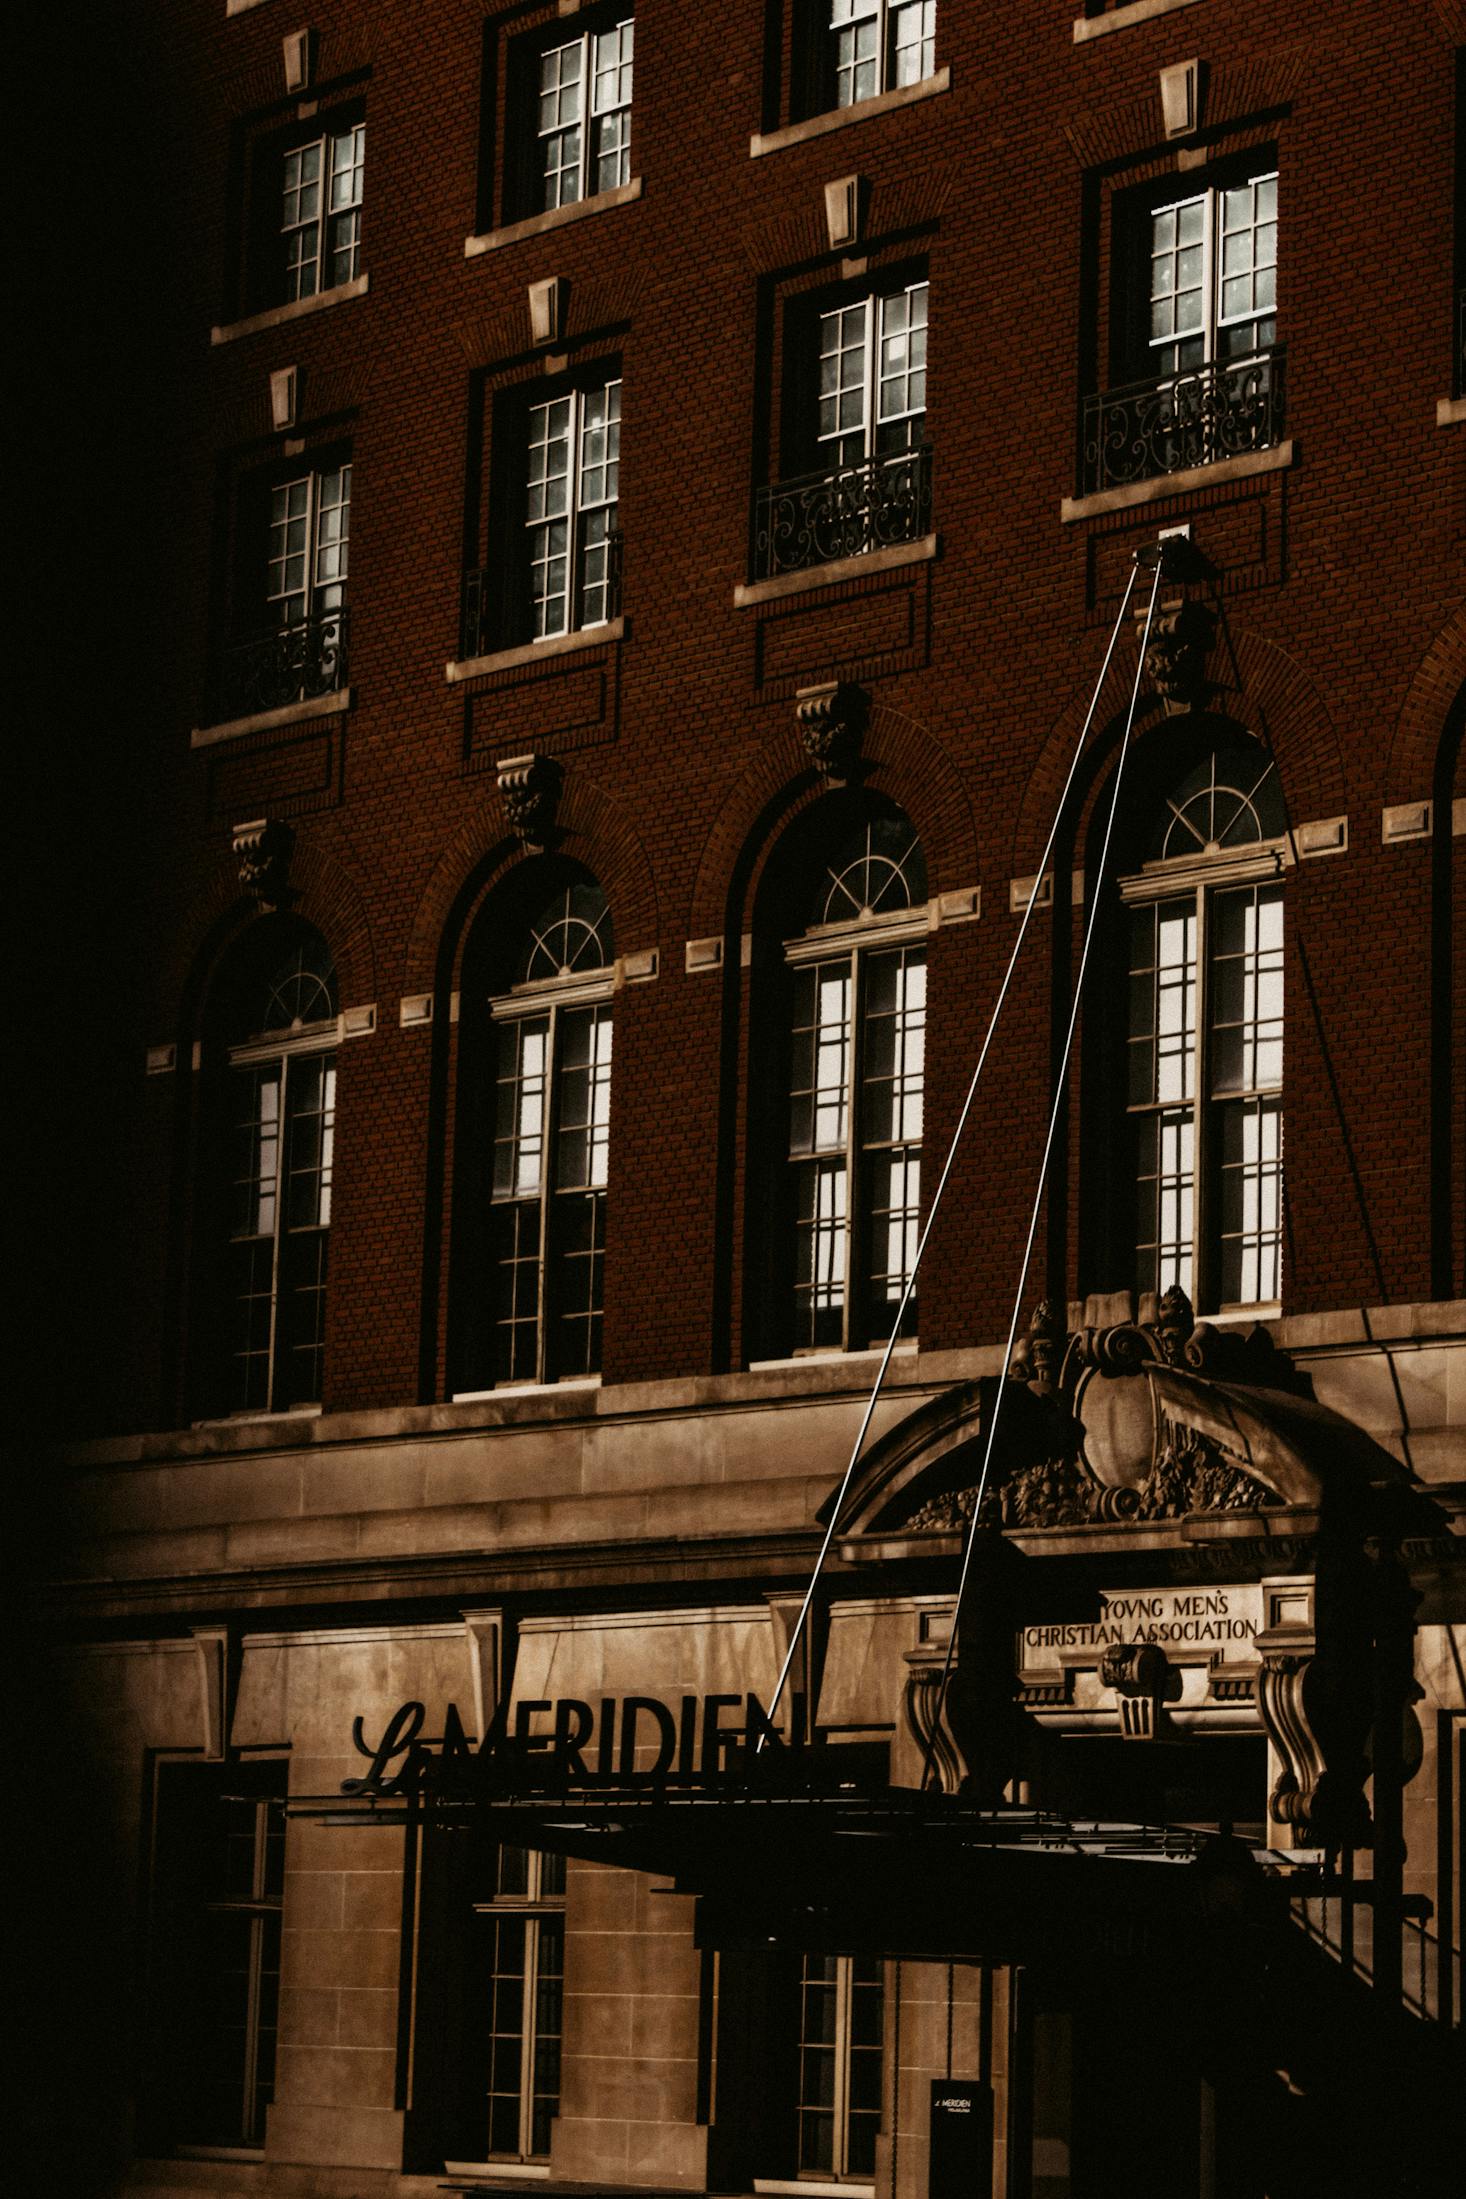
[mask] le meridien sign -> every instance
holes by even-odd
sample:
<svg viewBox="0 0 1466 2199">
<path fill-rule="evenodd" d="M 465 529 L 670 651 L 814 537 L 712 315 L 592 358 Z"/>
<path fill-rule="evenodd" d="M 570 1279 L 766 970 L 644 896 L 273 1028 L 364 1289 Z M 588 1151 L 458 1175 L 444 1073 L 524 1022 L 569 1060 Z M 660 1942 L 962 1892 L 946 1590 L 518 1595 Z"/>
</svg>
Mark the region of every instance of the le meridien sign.
<svg viewBox="0 0 1466 2199">
<path fill-rule="evenodd" d="M 1247 1656 L 1262 1621 L 1261 1589 L 1257 1586 L 1231 1586 L 1193 1590 L 1101 1591 L 1101 1613 L 1096 1621 L 1042 1624 L 1024 1628 L 1021 1637 L 1022 1662 L 1027 1666 L 1053 1661 L 1058 1652 L 1100 1651 L 1114 1645 L 1150 1643 L 1175 1651 L 1187 1650 Z"/>
<path fill-rule="evenodd" d="M 757 1750 L 779 1755 L 796 1748 L 755 1694 L 682 1695 L 674 1704 L 642 1695 L 607 1696 L 595 1703 L 576 1698 L 524 1699 L 500 1707 L 477 1744 L 467 1735 L 455 1705 L 448 1705 L 440 1743 L 423 1738 L 427 1712 L 422 1701 L 407 1701 L 396 1708 L 376 1742 L 367 1738 L 361 1716 L 353 1722 L 353 1743 L 370 1764 L 362 1777 L 341 1782 L 345 1795 L 398 1797 L 479 1787 L 706 1784 L 727 1771 L 731 1760 Z M 803 1696 L 790 1698 L 789 1736 L 804 1732 Z"/>
</svg>

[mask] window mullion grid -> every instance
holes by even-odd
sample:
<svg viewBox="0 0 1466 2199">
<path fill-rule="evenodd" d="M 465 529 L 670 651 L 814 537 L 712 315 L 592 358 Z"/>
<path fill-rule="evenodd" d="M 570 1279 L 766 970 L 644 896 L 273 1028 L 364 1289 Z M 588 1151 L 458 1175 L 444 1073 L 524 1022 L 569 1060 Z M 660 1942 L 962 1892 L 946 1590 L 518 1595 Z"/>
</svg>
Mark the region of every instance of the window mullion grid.
<svg viewBox="0 0 1466 2199">
<path fill-rule="evenodd" d="M 869 1190 L 860 1173 L 864 1167 L 862 1086 L 865 1054 L 863 1002 L 864 957 L 858 945 L 851 951 L 847 1036 L 845 1255 L 844 1302 L 842 1316 L 842 1350 L 849 1351 L 865 1341 L 863 1314 L 866 1217 Z"/>
<path fill-rule="evenodd" d="M 265 1410 L 276 1410 L 279 1390 L 278 1361 L 281 1338 L 281 1306 L 284 1262 L 283 1249 L 286 1210 L 289 1193 L 291 1152 L 291 1063 L 283 1058 L 279 1064 L 279 1090 L 276 1149 L 276 1176 L 271 1253 L 270 1311 Z"/>
<path fill-rule="evenodd" d="M 257 1911 L 250 1919 L 248 1964 L 242 2064 L 243 2108 L 241 2127 L 248 2142 L 264 2134 L 256 2130 L 256 2105 L 263 1970 L 265 1916 Z M 260 1798 L 254 1805 L 254 1843 L 251 1890 L 256 1902 L 263 1900 L 267 1852 L 269 1802 Z"/>
<path fill-rule="evenodd" d="M 583 424 L 583 392 L 573 388 L 569 393 L 569 407 L 565 525 L 566 529 L 565 624 L 562 631 L 569 632 L 579 629 L 582 588 L 580 573 L 581 561 L 581 464 Z"/>
<path fill-rule="evenodd" d="M 524 1958 L 521 2027 L 519 2123 L 519 2153 L 529 2155 L 533 2145 L 536 2041 L 536 2012 L 538 1997 L 540 1922 L 538 1916 L 526 1916 L 524 1924 Z"/>
<path fill-rule="evenodd" d="M 542 1382 L 550 1379 L 550 1337 L 554 1216 L 554 1178 L 558 1135 L 560 1016 L 559 1003 L 552 1000 L 549 1005 L 545 1063 L 545 1087 L 542 1112 L 538 1255 L 539 1286 L 537 1294 L 535 1379 Z"/>
<path fill-rule="evenodd" d="M 862 396 L 862 456 L 869 462 L 877 452 L 880 373 L 880 353 L 885 301 L 883 297 L 870 296 L 865 302 L 865 349 Z"/>
<path fill-rule="evenodd" d="M 835 2017 L 833 2167 L 837 2177 L 848 2174 L 850 2065 L 852 2020 L 852 1992 L 853 1962 L 850 1957 L 836 1957 L 836 1996 Z"/>
<path fill-rule="evenodd" d="M 320 522 L 320 476 L 313 466 L 306 478 L 305 545 L 301 617 L 302 625 L 310 619 L 314 601 L 317 546 L 317 533 Z"/>
<path fill-rule="evenodd" d="M 1193 967 L 1195 1036 L 1192 1069 L 1193 1098 L 1192 1299 L 1198 1305 L 1210 1304 L 1213 1279 L 1206 1262 L 1214 1172 L 1208 1142 L 1213 1127 L 1210 1095 L 1211 1039 L 1210 899 L 1206 886 L 1198 886 L 1196 893 L 1196 941 Z"/>
<path fill-rule="evenodd" d="M 581 35 L 580 118 L 577 172 L 579 200 L 583 202 L 591 193 L 594 81 L 594 36 L 587 31 Z"/>
</svg>

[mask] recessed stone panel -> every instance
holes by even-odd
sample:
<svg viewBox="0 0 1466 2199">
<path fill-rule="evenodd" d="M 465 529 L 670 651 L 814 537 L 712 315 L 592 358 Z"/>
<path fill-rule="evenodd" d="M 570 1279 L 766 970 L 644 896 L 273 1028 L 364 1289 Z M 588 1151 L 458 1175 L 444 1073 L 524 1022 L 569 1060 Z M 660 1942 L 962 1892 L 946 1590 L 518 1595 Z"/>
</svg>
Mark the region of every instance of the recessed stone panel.
<svg viewBox="0 0 1466 2199">
<path fill-rule="evenodd" d="M 839 676 L 853 680 L 916 667 L 925 662 L 931 566 L 927 563 L 895 571 L 884 583 L 857 582 L 772 604 L 759 617 L 755 646 L 755 679 L 767 700 L 789 696 L 811 681 Z"/>
<path fill-rule="evenodd" d="M 339 800 L 342 740 L 339 725 L 319 723 L 303 727 L 299 735 L 258 746 L 212 753 L 209 762 L 207 809 L 211 820 L 256 814 L 291 815 L 332 806 Z"/>
</svg>

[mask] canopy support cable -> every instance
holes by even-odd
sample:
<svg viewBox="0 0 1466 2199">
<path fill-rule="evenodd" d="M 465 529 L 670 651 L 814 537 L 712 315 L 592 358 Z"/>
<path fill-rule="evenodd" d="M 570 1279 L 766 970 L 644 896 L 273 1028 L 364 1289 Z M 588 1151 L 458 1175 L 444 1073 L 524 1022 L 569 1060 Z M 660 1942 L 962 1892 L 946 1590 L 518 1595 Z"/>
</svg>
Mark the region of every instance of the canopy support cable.
<svg viewBox="0 0 1466 2199">
<path fill-rule="evenodd" d="M 965 1536 L 953 1616 L 924 1750 L 920 1789 L 924 1792 L 931 1780 L 939 1723 L 951 1672 L 963 1599 L 978 1538 L 978 1524 L 995 1446 L 1002 1407 L 1044 1199 L 1057 1129 L 1067 1096 L 1068 1078 L 1088 962 L 1101 911 L 1103 888 L 1155 608 L 1165 567 L 1164 546 L 1155 559 L 1155 572 L 1140 643 L 1124 733 L 1120 743 L 1099 860 L 1092 884 L 1079 964 L 1028 1229 L 993 1405 L 985 1433 L 981 1467 Z"/>
<path fill-rule="evenodd" d="M 1079 735 L 1003 978 L 915 1252 L 891 1330 L 829 1518 L 810 1582 L 792 1629 L 769 1709 L 770 1722 L 777 1716 L 819 1582 L 874 1415 L 914 1289 L 921 1264 L 976 1097 L 981 1078 L 1045 878 L 1048 874 L 1062 819 L 1126 618 L 1139 570 L 1139 555 L 1129 575 L 1093 695 Z M 1156 597 L 1154 588 L 1145 629 L 1147 638 Z M 762 1753 L 766 1738 L 761 1734 L 754 1753 Z M 1132 694 L 1127 740 L 1136 705 Z M 805 1711 L 812 1721 L 814 1706 L 810 1702 Z M 1157 561 L 1156 588 L 1161 574 Z"/>
</svg>

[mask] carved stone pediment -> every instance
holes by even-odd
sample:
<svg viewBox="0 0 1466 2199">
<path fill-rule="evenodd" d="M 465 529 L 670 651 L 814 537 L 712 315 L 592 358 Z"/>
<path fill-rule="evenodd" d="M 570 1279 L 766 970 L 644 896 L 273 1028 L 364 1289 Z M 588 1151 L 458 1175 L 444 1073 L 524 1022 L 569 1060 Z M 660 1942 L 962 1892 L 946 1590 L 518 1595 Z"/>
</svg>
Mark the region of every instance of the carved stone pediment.
<svg viewBox="0 0 1466 2199">
<path fill-rule="evenodd" d="M 1217 1434 L 1163 1399 L 1151 1377 L 1166 1370 L 1226 1369 L 1278 1379 L 1283 1366 L 1263 1330 L 1243 1338 L 1197 1323 L 1185 1294 L 1176 1289 L 1146 1304 L 1139 1316 L 1103 1327 L 1070 1329 L 1047 1302 L 1039 1306 L 1012 1356 L 1006 1380 L 1025 1396 L 1025 1411 L 1015 1413 L 1013 1393 L 1004 1400 L 1002 1460 L 996 1460 L 982 1504 L 983 1523 L 1021 1529 L 1132 1520 L 1157 1521 L 1213 1510 L 1256 1511 L 1280 1499 Z M 953 1531 L 972 1517 L 976 1490 L 952 1484 L 920 1495 L 904 1518 L 908 1531 Z"/>
</svg>

